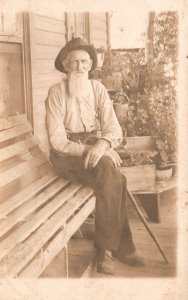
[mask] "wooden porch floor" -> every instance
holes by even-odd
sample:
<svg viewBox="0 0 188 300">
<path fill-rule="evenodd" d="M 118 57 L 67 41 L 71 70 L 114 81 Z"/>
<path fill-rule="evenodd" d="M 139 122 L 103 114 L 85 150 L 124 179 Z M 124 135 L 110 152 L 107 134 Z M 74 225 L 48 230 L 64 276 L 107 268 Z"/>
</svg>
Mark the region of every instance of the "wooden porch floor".
<svg viewBox="0 0 188 300">
<path fill-rule="evenodd" d="M 77 238 L 71 239 L 68 246 L 69 252 L 69 278 L 78 278 L 82 276 L 89 276 L 93 278 L 108 277 L 172 277 L 176 275 L 176 250 L 177 238 L 176 209 L 176 202 L 177 198 L 176 191 L 172 190 L 164 193 L 161 197 L 161 223 L 159 224 L 150 223 L 151 228 L 157 237 L 169 261 L 168 265 L 165 264 L 163 259 L 150 236 L 141 222 L 131 204 L 128 205 L 129 213 L 129 219 L 134 240 L 138 252 L 145 260 L 145 267 L 130 267 L 116 260 L 115 275 L 111 276 L 100 274 L 95 271 L 90 264 L 93 259 L 94 261 L 95 251 L 93 246 L 92 231 L 94 226 L 90 226 L 92 229 L 85 235 L 89 238 Z M 63 277 L 64 275 L 62 268 L 63 253 L 61 252 L 53 261 L 43 274 L 43 277 Z"/>
</svg>

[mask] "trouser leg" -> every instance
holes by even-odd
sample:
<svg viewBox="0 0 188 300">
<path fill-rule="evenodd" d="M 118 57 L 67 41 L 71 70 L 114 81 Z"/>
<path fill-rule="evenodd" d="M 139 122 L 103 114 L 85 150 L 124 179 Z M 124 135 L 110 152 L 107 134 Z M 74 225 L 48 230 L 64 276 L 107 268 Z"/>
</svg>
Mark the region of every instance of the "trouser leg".
<svg viewBox="0 0 188 300">
<path fill-rule="evenodd" d="M 72 182 L 80 182 L 93 188 L 96 196 L 96 206 L 95 229 L 95 246 L 99 248 L 115 250 L 118 248 L 120 240 L 123 240 L 129 252 L 132 252 L 134 246 L 127 216 L 126 207 L 126 178 L 121 174 L 119 170 L 115 168 L 112 161 L 107 157 L 103 157 L 99 162 L 95 168 L 84 170 L 84 159 L 81 157 L 68 157 L 66 158 L 55 155 L 51 155 L 50 159 L 58 174 L 64 176 Z"/>
</svg>

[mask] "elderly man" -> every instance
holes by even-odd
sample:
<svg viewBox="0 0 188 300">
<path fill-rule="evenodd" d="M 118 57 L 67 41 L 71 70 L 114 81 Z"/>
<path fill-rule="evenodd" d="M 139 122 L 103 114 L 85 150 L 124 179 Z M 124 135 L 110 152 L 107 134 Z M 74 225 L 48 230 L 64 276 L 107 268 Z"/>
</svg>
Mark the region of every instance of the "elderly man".
<svg viewBox="0 0 188 300">
<path fill-rule="evenodd" d="M 107 92 L 104 86 L 98 81 L 88 79 L 88 74 L 96 68 L 97 64 L 97 55 L 94 47 L 88 44 L 80 38 L 74 38 L 63 47 L 59 53 L 55 61 L 55 67 L 60 71 L 67 74 L 66 79 L 50 88 L 46 103 L 47 119 L 47 127 L 48 135 L 51 146 L 50 160 L 58 174 L 68 179 L 72 182 L 80 182 L 93 188 L 96 196 L 95 233 L 95 246 L 97 249 L 97 271 L 106 274 L 113 274 L 114 270 L 114 256 L 127 264 L 135 265 L 142 264 L 141 260 L 136 254 L 128 221 L 126 207 L 126 179 L 117 168 L 121 165 L 121 159 L 114 149 L 122 142 L 122 131 L 115 114 Z"/>
</svg>

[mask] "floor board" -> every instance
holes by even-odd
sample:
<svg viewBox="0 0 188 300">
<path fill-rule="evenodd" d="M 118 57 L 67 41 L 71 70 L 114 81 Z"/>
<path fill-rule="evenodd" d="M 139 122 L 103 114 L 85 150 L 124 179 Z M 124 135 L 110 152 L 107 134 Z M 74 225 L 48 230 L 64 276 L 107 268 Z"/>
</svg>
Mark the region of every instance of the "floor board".
<svg viewBox="0 0 188 300">
<path fill-rule="evenodd" d="M 172 190 L 164 193 L 161 197 L 161 224 L 151 223 L 148 224 L 156 236 L 169 261 L 169 265 L 166 265 L 159 251 L 140 220 L 131 203 L 128 203 L 128 207 L 130 224 L 135 244 L 138 252 L 145 260 L 145 267 L 131 267 L 124 264 L 117 260 L 116 259 L 115 275 L 109 277 L 172 277 L 176 275 L 176 271 L 177 225 L 176 219 L 177 211 L 176 202 L 177 204 L 177 198 L 176 193 Z M 69 278 L 78 278 L 85 274 L 88 276 L 87 268 L 94 259 L 95 255 L 95 251 L 93 245 L 93 227 L 90 223 L 88 235 L 84 234 L 84 236 L 89 236 L 89 238 L 81 238 L 78 233 L 77 238 L 72 238 L 68 245 L 69 253 Z M 54 260 L 46 273 L 46 276 L 51 277 L 64 277 L 64 272 L 60 267 L 62 264 L 62 253 L 60 253 Z M 103 275 L 98 273 L 94 270 L 89 276 L 93 278 L 104 277 L 108 277 L 108 275 Z M 84 233 L 86 230 L 84 227 Z"/>
</svg>

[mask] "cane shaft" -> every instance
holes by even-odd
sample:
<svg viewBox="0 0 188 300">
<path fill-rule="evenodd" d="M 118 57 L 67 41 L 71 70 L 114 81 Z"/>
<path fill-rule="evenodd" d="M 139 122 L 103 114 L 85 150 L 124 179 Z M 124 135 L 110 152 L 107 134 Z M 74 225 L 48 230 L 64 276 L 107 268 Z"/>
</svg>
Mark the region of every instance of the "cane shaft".
<svg viewBox="0 0 188 300">
<path fill-rule="evenodd" d="M 164 259 L 167 264 L 169 263 L 168 260 L 165 255 L 164 252 L 161 247 L 157 239 L 151 230 L 140 209 L 137 204 L 135 199 L 132 194 L 128 189 L 127 192 L 133 205 L 136 210 L 136 211 L 144 225 L 148 232 L 150 236 L 151 236 L 160 252 Z"/>
</svg>

